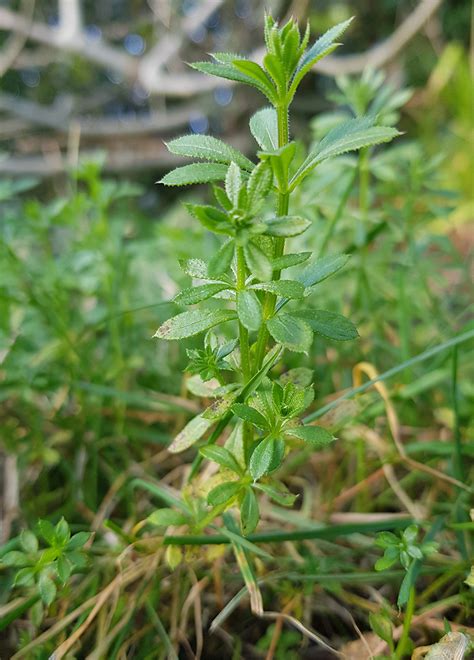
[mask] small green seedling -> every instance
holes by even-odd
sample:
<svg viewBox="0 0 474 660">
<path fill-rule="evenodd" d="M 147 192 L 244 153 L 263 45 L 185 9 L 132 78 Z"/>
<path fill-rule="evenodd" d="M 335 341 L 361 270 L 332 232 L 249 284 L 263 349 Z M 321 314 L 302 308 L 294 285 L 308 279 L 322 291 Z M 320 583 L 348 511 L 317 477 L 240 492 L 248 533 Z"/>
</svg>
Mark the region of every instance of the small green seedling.
<svg viewBox="0 0 474 660">
<path fill-rule="evenodd" d="M 302 160 L 297 154 L 296 144 L 289 135 L 289 109 L 301 81 L 319 60 L 332 52 L 352 19 L 334 26 L 309 47 L 309 28 L 302 35 L 294 19 L 281 26 L 267 15 L 264 28 L 266 49 L 262 65 L 231 53 L 216 53 L 211 62 L 192 63 L 193 69 L 250 86 L 262 93 L 269 104 L 250 118 L 250 130 L 259 148 L 253 161 L 236 149 L 209 135 L 187 135 L 168 142 L 170 152 L 197 161 L 169 172 L 160 182 L 166 186 L 212 183 L 214 204 L 187 204 L 188 212 L 207 229 L 222 239 L 220 246 L 208 263 L 194 258 L 182 263 L 183 271 L 193 279 L 193 285 L 177 294 L 175 304 L 193 307 L 165 321 L 154 335 L 161 340 L 182 340 L 218 328 L 227 333 L 225 341 L 207 333 L 204 348 L 188 350 L 194 393 L 200 388 L 195 379 L 217 382 L 215 401 L 208 409 L 189 422 L 169 446 L 171 452 L 183 451 L 201 440 L 202 445 L 191 472 L 193 478 L 204 458 L 220 465 L 220 482 L 207 493 L 208 510 L 193 516 L 194 527 L 200 528 L 233 505 L 240 507 L 242 533 L 247 534 L 254 530 L 259 520 L 258 492 L 262 492 L 283 505 L 291 505 L 295 498 L 273 476 L 291 450 L 306 447 L 317 450 L 330 444 L 335 438 L 326 428 L 304 425 L 299 417 L 314 399 L 310 370 L 289 372 L 282 380 L 270 380 L 269 371 L 281 360 L 284 350 L 307 354 L 315 334 L 327 340 L 345 341 L 359 336 L 353 322 L 336 312 L 316 308 L 310 303 L 319 283 L 338 272 L 347 263 L 348 255 L 335 255 L 316 260 L 310 252 L 286 252 L 286 242 L 308 230 L 310 220 L 290 212 L 291 195 L 320 163 L 345 153 L 390 141 L 399 132 L 391 126 L 379 125 L 375 114 L 351 118 L 329 131 Z M 225 448 L 216 444 L 231 421 L 237 422 Z M 180 514 L 178 524 L 188 520 Z M 229 341 L 229 332 L 238 335 Z M 289 270 L 295 275 L 282 277 Z"/>
<path fill-rule="evenodd" d="M 72 573 L 82 569 L 87 566 L 87 557 L 83 547 L 93 534 L 85 532 L 80 532 L 71 536 L 70 529 L 66 519 L 62 518 L 54 527 L 48 520 L 40 520 L 37 525 L 37 534 L 29 530 L 22 530 L 19 539 L 21 550 L 13 550 L 5 554 L 1 559 L 3 566 L 15 568 L 14 586 L 37 592 L 45 606 L 50 606 L 56 597 L 58 584 L 62 587 L 67 583 Z M 40 548 L 40 540 L 44 541 L 48 547 Z"/>
</svg>

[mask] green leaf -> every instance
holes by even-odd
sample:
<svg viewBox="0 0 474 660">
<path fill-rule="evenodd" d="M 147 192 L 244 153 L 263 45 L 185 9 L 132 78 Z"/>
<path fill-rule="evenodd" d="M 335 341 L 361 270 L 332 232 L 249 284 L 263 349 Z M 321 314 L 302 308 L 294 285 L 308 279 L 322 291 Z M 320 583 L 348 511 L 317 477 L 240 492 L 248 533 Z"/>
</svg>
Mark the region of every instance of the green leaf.
<svg viewBox="0 0 474 660">
<path fill-rule="evenodd" d="M 28 557 L 25 553 L 18 551 L 10 551 L 5 554 L 1 559 L 1 563 L 7 566 L 23 566 L 27 565 L 31 562 Z"/>
<path fill-rule="evenodd" d="M 398 558 L 393 558 L 384 556 L 384 557 L 378 559 L 375 564 L 374 567 L 376 571 L 381 571 L 385 570 L 389 568 L 394 564 L 396 563 L 397 559 Z"/>
<path fill-rule="evenodd" d="M 234 67 L 239 71 L 253 80 L 256 87 L 271 101 L 276 99 L 274 87 L 269 77 L 260 65 L 252 61 L 241 59 L 237 59 L 233 61 Z"/>
<path fill-rule="evenodd" d="M 306 309 L 308 310 L 295 311 L 294 314 L 306 322 L 309 327 L 315 332 L 327 338 L 340 341 L 356 339 L 359 335 L 356 328 L 352 322 L 342 315 L 324 310 Z"/>
<path fill-rule="evenodd" d="M 292 299 L 299 299 L 303 298 L 305 289 L 303 284 L 299 282 L 291 280 L 281 280 L 269 282 L 259 283 L 250 286 L 251 289 L 262 290 L 270 292 L 282 297 Z"/>
<path fill-rule="evenodd" d="M 272 465 L 274 457 L 275 441 L 273 437 L 267 437 L 258 443 L 253 452 L 250 461 L 250 474 L 255 481 L 257 480 L 269 471 Z"/>
<path fill-rule="evenodd" d="M 263 108 L 257 112 L 251 117 L 249 126 L 251 133 L 262 150 L 266 151 L 270 151 L 278 149 L 279 140 L 278 139 L 278 125 L 277 112 L 272 108 Z"/>
<path fill-rule="evenodd" d="M 195 134 L 191 134 L 177 138 L 165 144 L 169 151 L 174 154 L 212 161 L 218 163 L 229 164 L 234 162 L 243 169 L 250 171 L 254 168 L 254 164 L 239 151 L 231 146 L 216 138 L 211 136 Z"/>
<path fill-rule="evenodd" d="M 237 292 L 236 303 L 237 314 L 240 322 L 248 331 L 256 331 L 260 328 L 262 321 L 262 308 L 259 300 L 254 292 L 250 290 L 241 290 Z"/>
<path fill-rule="evenodd" d="M 202 437 L 213 424 L 213 420 L 206 419 L 202 415 L 198 415 L 191 420 L 178 434 L 167 449 L 172 453 L 179 453 L 189 448 Z"/>
<path fill-rule="evenodd" d="M 262 160 L 269 161 L 272 168 L 275 179 L 277 183 L 277 187 L 280 193 L 286 193 L 288 189 L 289 169 L 291 163 L 294 157 L 296 150 L 296 142 L 291 142 L 282 146 L 275 150 L 261 152 L 257 153 Z"/>
<path fill-rule="evenodd" d="M 223 189 L 216 185 L 213 185 L 213 190 L 216 200 L 222 208 L 226 211 L 232 211 L 232 205 L 225 192 Z"/>
<path fill-rule="evenodd" d="M 288 314 L 282 313 L 277 316 L 275 316 L 267 321 L 267 326 L 268 330 L 274 339 L 290 350 L 297 352 L 308 352 L 312 342 L 313 336 L 310 326 L 304 321 Z"/>
<path fill-rule="evenodd" d="M 289 492 L 286 488 L 284 490 L 282 487 L 278 488 L 270 485 L 261 483 L 258 483 L 253 486 L 256 488 L 267 494 L 270 498 L 282 506 L 288 507 L 293 506 L 297 496 Z"/>
<path fill-rule="evenodd" d="M 409 599 L 410 591 L 413 584 L 415 572 L 416 563 L 414 562 L 410 567 L 405 576 L 401 584 L 397 600 L 397 604 L 399 608 L 404 607 L 407 603 Z"/>
<path fill-rule="evenodd" d="M 183 271 L 190 276 L 194 278 L 201 279 L 213 279 L 208 274 L 208 268 L 205 262 L 199 259 L 192 259 L 194 258 L 186 260 L 180 260 L 179 263 Z"/>
<path fill-rule="evenodd" d="M 60 555 L 57 560 L 56 565 L 56 571 L 58 576 L 60 580 L 63 585 L 66 583 L 70 576 L 72 571 L 72 566 L 71 564 L 65 555 Z"/>
<path fill-rule="evenodd" d="M 300 427 L 289 428 L 285 429 L 285 434 L 299 439 L 315 448 L 325 447 L 331 443 L 336 439 L 332 434 L 322 427 L 314 426 L 298 426 Z"/>
<path fill-rule="evenodd" d="M 20 544 L 23 550 L 27 553 L 35 553 L 38 549 L 38 541 L 35 535 L 31 531 L 27 530 L 22 530 L 20 537 Z"/>
<path fill-rule="evenodd" d="M 227 166 L 223 164 L 205 163 L 195 163 L 176 168 L 164 176 L 159 182 L 164 185 L 171 186 L 179 186 L 225 180 L 227 170 Z"/>
<path fill-rule="evenodd" d="M 227 482 L 217 486 L 210 491 L 207 497 L 207 501 L 211 506 L 215 506 L 223 504 L 232 500 L 238 493 L 241 490 L 242 486 L 240 482 Z"/>
<path fill-rule="evenodd" d="M 241 524 L 242 534 L 246 536 L 255 530 L 259 521 L 259 508 L 257 499 L 254 492 L 251 487 L 247 487 L 243 498 L 240 507 Z"/>
<path fill-rule="evenodd" d="M 244 254 L 246 263 L 251 273 L 257 277 L 258 279 L 263 281 L 270 280 L 272 276 L 273 268 L 269 259 L 259 247 L 252 242 L 248 242 L 244 247 Z"/>
<path fill-rule="evenodd" d="M 349 120 L 339 125 L 330 131 L 310 153 L 294 175 L 290 183 L 290 190 L 294 189 L 308 173 L 324 160 L 355 150 L 389 141 L 400 134 L 396 129 L 384 126 L 374 126 L 374 117 L 357 117 Z"/>
<path fill-rule="evenodd" d="M 180 314 L 165 321 L 156 332 L 154 337 L 167 340 L 177 340 L 196 335 L 222 323 L 235 319 L 236 315 L 234 311 L 230 310 L 216 310 L 212 311 L 208 310 L 192 310 Z"/>
<path fill-rule="evenodd" d="M 340 37 L 354 19 L 351 18 L 334 26 L 325 33 L 304 53 L 299 62 L 290 88 L 290 99 L 293 96 L 299 84 L 303 78 L 314 65 L 320 60 L 334 50 L 338 44 L 334 44 L 335 40 Z"/>
<path fill-rule="evenodd" d="M 307 265 L 299 277 L 298 276 L 299 281 L 303 283 L 305 287 L 310 287 L 315 285 L 326 279 L 344 267 L 351 256 L 346 254 L 342 254 L 340 255 L 328 256 L 317 260 Z"/>
<path fill-rule="evenodd" d="M 254 169 L 248 180 L 247 187 L 247 205 L 253 216 L 255 216 L 262 206 L 266 197 L 271 190 L 273 178 L 272 171 L 269 165 L 265 162 L 260 162 Z"/>
<path fill-rule="evenodd" d="M 17 571 L 16 571 L 13 582 L 14 586 L 33 586 L 34 582 L 34 577 L 36 572 L 34 567 L 29 567 L 27 568 L 23 568 Z"/>
<path fill-rule="evenodd" d="M 282 270 L 305 262 L 311 257 L 312 253 L 310 252 L 301 252 L 303 253 L 287 254 L 282 256 L 274 259 L 272 263 L 274 270 Z"/>
<path fill-rule="evenodd" d="M 304 367 L 297 367 L 291 369 L 287 372 L 283 373 L 280 377 L 280 381 L 283 385 L 290 382 L 297 386 L 301 388 L 305 388 L 311 385 L 313 381 L 314 373 L 312 369 Z"/>
<path fill-rule="evenodd" d="M 233 231 L 232 230 L 227 214 L 213 206 L 209 205 L 185 204 L 185 207 L 192 216 L 199 220 L 204 227 L 216 233 L 229 234 Z"/>
<path fill-rule="evenodd" d="M 235 392 L 231 392 L 217 399 L 202 413 L 202 417 L 209 420 L 215 421 L 223 417 L 230 409 L 237 396 Z"/>
<path fill-rule="evenodd" d="M 208 460 L 212 461 L 223 467 L 227 468 L 240 475 L 242 470 L 238 462 L 232 453 L 227 448 L 217 445 L 210 445 L 200 449 L 201 455 Z"/>
<path fill-rule="evenodd" d="M 239 194 L 242 183 L 242 179 L 240 169 L 236 163 L 232 162 L 229 166 L 226 174 L 225 183 L 225 188 L 226 194 L 228 198 L 232 203 L 234 207 L 238 207 L 239 203 Z"/>
<path fill-rule="evenodd" d="M 229 285 L 225 283 L 212 283 L 189 288 L 182 291 L 174 298 L 174 303 L 185 305 L 192 305 L 212 297 L 221 291 L 229 289 Z"/>
<path fill-rule="evenodd" d="M 267 228 L 265 231 L 265 235 L 280 237 L 290 237 L 299 235 L 306 231 L 312 223 L 304 218 L 297 216 L 280 216 L 266 221 Z"/>
<path fill-rule="evenodd" d="M 264 56 L 263 63 L 264 67 L 273 81 L 280 95 L 282 95 L 286 90 L 286 73 L 284 64 L 278 56 L 272 53 L 268 53 Z"/>
<path fill-rule="evenodd" d="M 92 533 L 86 532 L 79 532 L 74 535 L 71 538 L 68 542 L 66 548 L 68 552 L 72 552 L 77 550 L 83 547 L 89 540 L 92 536 Z"/>
<path fill-rule="evenodd" d="M 235 68 L 231 61 L 227 63 L 201 61 L 203 62 L 196 62 L 190 63 L 191 68 L 204 73 L 218 77 L 254 86 L 254 83 L 252 79 Z M 219 54 L 214 54 L 213 56 L 216 60 Z"/>
<path fill-rule="evenodd" d="M 392 632 L 392 624 L 386 617 L 376 613 L 370 612 L 369 615 L 369 623 L 371 628 L 375 634 L 388 644 L 390 645 L 393 643 Z"/>
<path fill-rule="evenodd" d="M 243 420 L 251 423 L 263 430 L 267 429 L 268 425 L 267 421 L 263 415 L 254 408 L 246 404 L 237 403 L 232 406 L 232 410 L 239 418 Z"/>
<path fill-rule="evenodd" d="M 42 573 L 39 578 L 38 585 L 40 596 L 45 605 L 48 606 L 54 601 L 56 594 L 56 587 L 52 579 L 44 573 Z"/>
<path fill-rule="evenodd" d="M 181 512 L 170 508 L 163 508 L 155 511 L 147 517 L 147 522 L 153 525 L 160 527 L 177 526 L 185 524 L 189 522 L 187 516 Z"/>
<path fill-rule="evenodd" d="M 69 526 L 63 516 L 56 525 L 55 528 L 56 541 L 58 545 L 62 546 L 66 544 L 70 537 L 70 531 Z"/>
<path fill-rule="evenodd" d="M 50 545 L 54 545 L 56 537 L 55 527 L 47 520 L 42 519 L 38 521 L 37 526 L 39 532 L 42 538 Z"/>
<path fill-rule="evenodd" d="M 233 240 L 229 240 L 221 246 L 217 253 L 212 257 L 208 265 L 207 272 L 210 278 L 217 277 L 229 270 L 233 259 L 235 244 Z"/>
</svg>

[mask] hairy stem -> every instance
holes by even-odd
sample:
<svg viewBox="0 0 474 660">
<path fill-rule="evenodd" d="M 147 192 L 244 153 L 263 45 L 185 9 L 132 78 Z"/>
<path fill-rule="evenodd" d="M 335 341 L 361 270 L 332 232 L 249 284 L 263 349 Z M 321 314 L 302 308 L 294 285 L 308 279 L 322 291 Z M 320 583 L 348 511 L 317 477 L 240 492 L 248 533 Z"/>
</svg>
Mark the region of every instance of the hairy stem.
<svg viewBox="0 0 474 660">
<path fill-rule="evenodd" d="M 255 372 L 261 367 L 265 354 L 268 337 L 268 332 L 265 323 L 273 314 L 275 308 L 276 296 L 270 293 L 265 294 L 263 306 L 263 317 L 264 321 L 258 335 L 256 349 Z M 277 106 L 278 128 L 278 133 L 279 147 L 286 145 L 289 139 L 289 127 L 288 106 L 286 104 Z M 283 216 L 288 214 L 289 204 L 289 192 L 279 192 L 277 200 L 277 216 Z M 285 238 L 276 238 L 274 242 L 274 258 L 282 256 L 284 252 L 285 242 Z M 280 271 L 274 271 L 273 279 L 278 280 L 280 277 Z"/>
<path fill-rule="evenodd" d="M 242 374 L 244 387 L 247 384 L 251 377 L 250 349 L 249 340 L 249 332 L 239 321 L 239 338 Z M 236 253 L 237 255 L 237 291 L 245 290 L 246 281 L 246 268 L 243 247 L 237 247 Z M 243 437 L 244 459 L 247 465 L 250 459 L 250 451 L 253 439 L 253 431 L 250 424 L 244 422 L 243 427 Z"/>
<path fill-rule="evenodd" d="M 239 336 L 241 360 L 241 365 L 244 382 L 246 384 L 251 377 L 250 360 L 249 334 L 247 329 L 239 321 Z M 245 289 L 246 277 L 246 269 L 243 248 L 237 246 L 237 291 L 241 291 Z"/>
</svg>

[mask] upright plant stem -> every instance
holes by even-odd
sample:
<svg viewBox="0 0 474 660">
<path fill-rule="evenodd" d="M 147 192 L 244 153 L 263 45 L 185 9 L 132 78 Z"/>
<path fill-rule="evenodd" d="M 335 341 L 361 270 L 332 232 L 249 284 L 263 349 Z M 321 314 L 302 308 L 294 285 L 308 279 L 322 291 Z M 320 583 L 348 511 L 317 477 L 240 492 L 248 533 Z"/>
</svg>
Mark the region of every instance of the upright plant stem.
<svg viewBox="0 0 474 660">
<path fill-rule="evenodd" d="M 239 322 L 239 338 L 241 362 L 241 366 L 244 386 L 247 384 L 251 377 L 250 349 L 249 342 L 249 333 L 243 324 Z M 244 290 L 246 281 L 246 268 L 243 247 L 237 247 L 236 253 L 237 255 L 237 291 Z M 243 422 L 243 449 L 245 462 L 248 463 L 250 456 L 250 452 L 253 439 L 253 431 L 250 423 Z"/>
<path fill-rule="evenodd" d="M 249 337 L 248 330 L 239 321 L 239 336 L 242 372 L 245 385 L 250 379 L 251 375 L 250 360 Z M 240 291 L 245 289 L 246 273 L 245 259 L 242 247 L 237 247 L 237 290 Z"/>
<path fill-rule="evenodd" d="M 395 656 L 396 660 L 400 660 L 404 657 L 409 638 L 411 623 L 415 608 L 415 589 L 412 585 L 410 592 L 403 624 L 403 630 L 395 652 Z"/>
<path fill-rule="evenodd" d="M 277 106 L 278 130 L 278 135 L 279 147 L 285 146 L 289 140 L 289 127 L 288 106 L 285 104 Z M 256 349 L 255 367 L 254 371 L 256 371 L 261 367 L 265 354 L 268 337 L 268 333 L 265 323 L 263 323 L 258 335 Z M 289 204 L 289 193 L 285 191 L 279 192 L 277 200 L 277 216 L 283 216 L 288 214 Z M 264 321 L 271 317 L 275 309 L 276 297 L 274 294 L 266 293 L 263 306 L 263 315 Z M 274 248 L 273 252 L 274 258 L 282 256 L 284 252 L 285 242 L 285 238 L 277 237 L 274 242 Z M 273 272 L 273 279 L 277 281 L 280 277 L 280 270 Z M 284 183 L 288 184 L 288 180 Z"/>
</svg>

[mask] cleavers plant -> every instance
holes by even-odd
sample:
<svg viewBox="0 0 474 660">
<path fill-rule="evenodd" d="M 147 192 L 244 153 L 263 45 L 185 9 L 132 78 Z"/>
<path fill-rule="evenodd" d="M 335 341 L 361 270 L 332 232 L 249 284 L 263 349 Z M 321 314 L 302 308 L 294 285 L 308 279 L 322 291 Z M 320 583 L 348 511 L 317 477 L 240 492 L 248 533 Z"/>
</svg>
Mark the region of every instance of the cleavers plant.
<svg viewBox="0 0 474 660">
<path fill-rule="evenodd" d="M 399 133 L 395 128 L 378 124 L 376 115 L 352 118 L 331 130 L 302 160 L 289 133 L 289 108 L 303 78 L 319 60 L 333 51 L 352 20 L 333 26 L 309 48 L 309 28 L 301 35 L 297 22 L 291 18 L 282 28 L 267 14 L 264 28 L 266 49 L 262 65 L 234 54 L 216 53 L 213 62 L 192 63 L 193 69 L 254 87 L 271 103 L 251 117 L 250 130 L 258 145 L 257 164 L 236 149 L 209 135 L 187 135 L 171 141 L 167 146 L 172 153 L 202 161 L 179 167 L 166 175 L 160 182 L 168 187 L 211 182 L 216 204 L 187 204 L 188 211 L 207 229 L 224 237 L 224 241 L 209 263 L 193 258 L 182 264 L 184 271 L 195 280 L 192 287 L 179 292 L 174 301 L 179 305 L 194 305 L 209 300 L 209 308 L 184 311 L 164 322 L 154 336 L 167 340 L 181 340 L 207 331 L 204 348 L 189 350 L 190 389 L 193 393 L 215 398 L 213 404 L 186 425 L 169 447 L 171 452 L 181 452 L 208 435 L 191 470 L 191 479 L 196 475 L 203 458 L 218 464 L 221 472 L 208 484 L 207 505 L 185 494 L 181 513 L 166 509 L 153 513 L 149 521 L 162 526 L 187 523 L 192 530 L 201 530 L 229 507 L 239 505 L 242 533 L 252 533 L 259 521 L 258 491 L 282 505 L 290 507 L 296 498 L 272 476 L 290 450 L 306 445 L 318 450 L 335 439 L 326 428 L 301 423 L 300 416 L 313 400 L 312 371 L 302 366 L 271 380 L 269 374 L 286 350 L 307 354 L 315 333 L 331 340 L 352 340 L 359 335 L 351 321 L 336 313 L 314 308 L 309 303 L 317 285 L 346 265 L 348 254 L 314 259 L 311 252 L 286 253 L 286 240 L 305 232 L 311 222 L 290 212 L 291 194 L 321 162 L 347 152 L 389 141 Z M 219 339 L 210 329 L 235 322 L 239 339 Z M 216 444 L 232 420 L 237 421 L 224 447 Z M 293 278 L 281 278 L 282 271 L 306 264 Z"/>
</svg>

